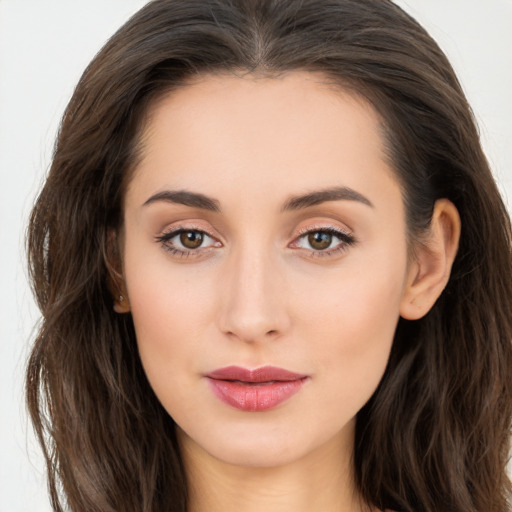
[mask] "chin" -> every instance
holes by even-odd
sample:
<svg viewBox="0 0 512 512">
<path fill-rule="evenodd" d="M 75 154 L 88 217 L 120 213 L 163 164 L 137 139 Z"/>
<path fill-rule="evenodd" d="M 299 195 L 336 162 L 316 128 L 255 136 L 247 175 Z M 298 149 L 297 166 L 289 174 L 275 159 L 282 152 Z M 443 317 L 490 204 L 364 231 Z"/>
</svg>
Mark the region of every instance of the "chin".
<svg viewBox="0 0 512 512">
<path fill-rule="evenodd" d="M 182 448 L 210 456 L 226 464 L 250 468 L 274 468 L 291 464 L 299 460 L 309 457 L 315 457 L 315 453 L 320 455 L 325 448 L 331 454 L 342 446 L 353 446 L 353 428 L 344 428 L 333 430 L 320 428 L 316 432 L 309 429 L 302 429 L 293 423 L 266 425 L 256 425 L 243 422 L 230 428 L 224 424 L 220 429 L 211 428 L 206 437 L 203 432 L 199 433 L 193 432 L 187 433 L 179 427 L 178 434 Z"/>
<path fill-rule="evenodd" d="M 288 465 L 301 458 L 306 455 L 304 447 L 297 447 L 290 443 L 286 443 L 276 439 L 266 442 L 262 440 L 255 441 L 254 439 L 246 443 L 242 442 L 219 444 L 212 446 L 204 446 L 203 449 L 207 450 L 211 456 L 226 464 L 243 467 L 252 468 L 273 468 Z"/>
</svg>

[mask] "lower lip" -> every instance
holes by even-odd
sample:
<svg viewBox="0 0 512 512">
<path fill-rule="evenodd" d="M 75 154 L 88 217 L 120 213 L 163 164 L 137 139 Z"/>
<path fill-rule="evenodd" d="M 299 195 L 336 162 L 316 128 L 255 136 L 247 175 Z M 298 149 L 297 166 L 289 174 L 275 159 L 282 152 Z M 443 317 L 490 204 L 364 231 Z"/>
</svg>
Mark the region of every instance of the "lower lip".
<svg viewBox="0 0 512 512">
<path fill-rule="evenodd" d="M 289 381 L 274 381 L 266 383 L 245 383 L 238 381 L 221 380 L 208 378 L 210 386 L 214 394 L 224 403 L 240 410 L 252 412 L 264 411 L 275 407 L 291 397 L 299 391 L 307 378 L 305 378 Z"/>
</svg>

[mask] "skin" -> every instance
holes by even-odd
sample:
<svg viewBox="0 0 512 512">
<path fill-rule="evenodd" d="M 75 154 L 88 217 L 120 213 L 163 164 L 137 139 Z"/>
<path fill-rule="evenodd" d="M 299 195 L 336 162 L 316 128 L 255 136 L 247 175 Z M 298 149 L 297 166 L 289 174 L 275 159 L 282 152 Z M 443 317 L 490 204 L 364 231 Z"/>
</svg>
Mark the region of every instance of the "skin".
<svg viewBox="0 0 512 512">
<path fill-rule="evenodd" d="M 177 424 L 178 436 L 190 484 L 190 511 L 365 511 L 353 484 L 351 462 L 356 414 L 375 390 L 385 370 L 399 316 L 416 319 L 428 312 L 447 282 L 461 227 L 455 207 L 445 199 L 437 202 L 430 234 L 409 260 L 402 192 L 383 150 L 377 113 L 364 101 L 326 84 L 320 76 L 297 71 L 274 79 L 208 75 L 170 94 L 153 106 L 144 131 L 142 156 L 126 193 L 124 227 L 120 238 L 123 278 L 117 284 L 124 298 L 114 306 L 119 313 L 132 313 L 142 364 L 158 398 Z M 240 411 L 220 401 L 209 388 L 205 373 L 231 364 L 253 369 L 269 364 L 309 376 L 299 392 L 273 409 L 260 412 Z M 289 209 L 291 197 L 342 187 L 352 195 L 300 208 Z M 218 211 L 157 198 L 163 191 L 186 191 L 211 197 Z M 206 233 L 198 249 L 184 249 L 179 236 L 158 238 L 187 228 L 191 237 Z M 312 246 L 308 233 L 327 236 L 328 249 Z M 326 229 L 341 231 L 330 239 Z"/>
</svg>

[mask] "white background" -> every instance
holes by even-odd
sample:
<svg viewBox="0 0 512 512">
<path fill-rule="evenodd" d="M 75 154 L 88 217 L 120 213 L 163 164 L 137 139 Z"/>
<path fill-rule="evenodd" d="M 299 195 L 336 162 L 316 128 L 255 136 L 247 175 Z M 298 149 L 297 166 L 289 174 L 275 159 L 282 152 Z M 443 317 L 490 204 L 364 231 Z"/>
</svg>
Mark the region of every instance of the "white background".
<svg viewBox="0 0 512 512">
<path fill-rule="evenodd" d="M 23 241 L 27 215 L 50 161 L 53 142 L 61 114 L 82 71 L 109 36 L 147 0 L 0 0 L 0 512 L 49 512 L 43 463 L 26 417 L 23 394 L 23 376 L 30 338 L 38 316 L 26 280 Z M 512 0 L 400 0 L 399 2 L 428 29 L 448 55 L 457 71 L 474 110 L 481 130 L 483 143 L 500 186 L 505 195 L 512 196 Z"/>
</svg>

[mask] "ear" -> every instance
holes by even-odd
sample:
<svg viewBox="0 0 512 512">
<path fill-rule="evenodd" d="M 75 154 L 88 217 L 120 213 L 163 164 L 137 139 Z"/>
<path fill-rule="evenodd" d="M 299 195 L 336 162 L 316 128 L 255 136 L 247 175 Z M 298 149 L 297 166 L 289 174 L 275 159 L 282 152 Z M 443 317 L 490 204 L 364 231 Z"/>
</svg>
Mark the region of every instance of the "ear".
<svg viewBox="0 0 512 512">
<path fill-rule="evenodd" d="M 130 305 L 122 268 L 122 260 L 120 254 L 119 242 L 117 234 L 113 229 L 108 232 L 107 245 L 107 249 L 105 259 L 108 275 L 107 286 L 113 298 L 113 307 L 114 311 L 121 314 L 130 312 Z"/>
<path fill-rule="evenodd" d="M 459 213 L 453 203 L 446 199 L 439 199 L 435 204 L 429 232 L 426 239 L 416 245 L 414 258 L 408 270 L 407 281 L 400 308 L 400 315 L 404 318 L 410 320 L 416 320 L 426 315 L 435 303 L 448 283 L 453 262 L 457 252 L 460 237 L 461 225 Z"/>
</svg>

